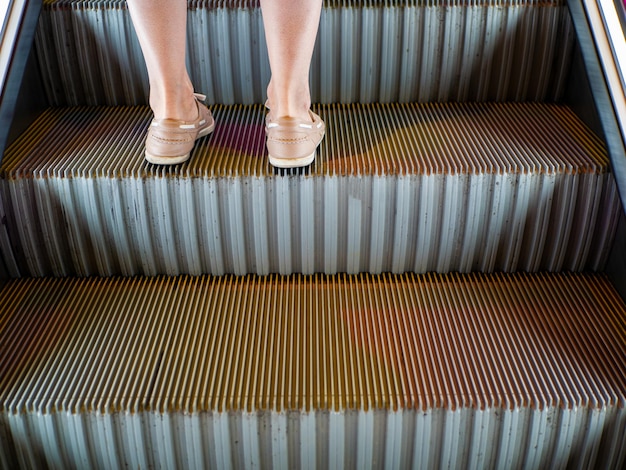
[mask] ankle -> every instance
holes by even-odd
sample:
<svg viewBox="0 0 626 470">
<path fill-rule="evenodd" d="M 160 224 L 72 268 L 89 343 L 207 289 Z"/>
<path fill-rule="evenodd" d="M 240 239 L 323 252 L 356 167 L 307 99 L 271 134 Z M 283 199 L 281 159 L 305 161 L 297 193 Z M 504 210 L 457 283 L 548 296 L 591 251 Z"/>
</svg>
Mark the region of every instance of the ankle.
<svg viewBox="0 0 626 470">
<path fill-rule="evenodd" d="M 311 121 L 309 110 L 311 106 L 310 93 L 308 87 L 295 91 L 280 93 L 276 93 L 271 81 L 268 86 L 267 93 L 268 99 L 267 104 L 273 117 L 277 117 L 287 116 L 306 121 Z"/>
<path fill-rule="evenodd" d="M 155 88 L 151 88 L 150 99 L 150 106 L 156 119 L 172 119 L 186 121 L 192 121 L 196 119 L 198 115 L 198 110 L 192 87 L 183 87 L 173 90 L 168 90 Z"/>
</svg>

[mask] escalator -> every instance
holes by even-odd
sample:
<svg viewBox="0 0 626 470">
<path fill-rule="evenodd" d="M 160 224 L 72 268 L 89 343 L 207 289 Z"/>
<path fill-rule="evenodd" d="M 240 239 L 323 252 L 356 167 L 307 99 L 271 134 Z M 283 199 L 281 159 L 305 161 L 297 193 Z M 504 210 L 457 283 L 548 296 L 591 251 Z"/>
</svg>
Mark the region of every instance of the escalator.
<svg viewBox="0 0 626 470">
<path fill-rule="evenodd" d="M 621 166 L 619 123 L 598 89 L 574 7 L 560 0 L 505 2 L 325 2 L 311 75 L 314 109 L 329 126 L 313 166 L 280 171 L 268 165 L 264 137 L 264 87 L 270 77 L 258 2 L 189 1 L 189 71 L 197 90 L 207 94 L 217 125 L 213 134 L 199 140 L 187 164 L 158 168 L 143 160 L 143 141 L 150 117 L 146 74 L 124 1 L 65 0 L 28 4 L 33 46 L 25 56 L 0 170 L 0 273 L 0 465 L 4 468 L 130 467 L 201 468 L 281 467 L 286 468 L 620 468 L 626 460 L 626 303 L 626 253 Z"/>
</svg>

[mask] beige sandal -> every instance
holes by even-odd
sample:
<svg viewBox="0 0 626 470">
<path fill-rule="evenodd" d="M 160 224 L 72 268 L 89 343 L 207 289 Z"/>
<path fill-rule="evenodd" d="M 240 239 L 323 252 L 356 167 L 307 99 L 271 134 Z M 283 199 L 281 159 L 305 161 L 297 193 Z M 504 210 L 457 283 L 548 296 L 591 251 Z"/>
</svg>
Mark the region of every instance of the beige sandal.
<svg viewBox="0 0 626 470">
<path fill-rule="evenodd" d="M 281 117 L 273 120 L 268 113 L 266 120 L 267 146 L 270 164 L 279 168 L 290 168 L 306 166 L 314 162 L 316 150 L 325 135 L 325 124 L 317 114 L 309 111 L 312 121 L 304 121 L 289 117 Z"/>
<path fill-rule="evenodd" d="M 155 164 L 165 165 L 182 163 L 188 160 L 196 140 L 211 133 L 216 126 L 210 110 L 202 103 L 206 98 L 203 94 L 194 93 L 198 110 L 198 118 L 193 121 L 186 121 L 170 119 L 153 119 L 148 132 L 145 147 L 145 157 L 148 162 Z"/>
</svg>

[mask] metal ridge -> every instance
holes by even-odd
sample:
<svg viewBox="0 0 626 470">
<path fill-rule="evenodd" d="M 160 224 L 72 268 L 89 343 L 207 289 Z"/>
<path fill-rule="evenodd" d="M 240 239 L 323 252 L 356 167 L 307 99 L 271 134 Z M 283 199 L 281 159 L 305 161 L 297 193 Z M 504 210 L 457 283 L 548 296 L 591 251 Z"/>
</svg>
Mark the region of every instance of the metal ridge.
<svg viewBox="0 0 626 470">
<path fill-rule="evenodd" d="M 190 161 L 183 165 L 160 167 L 149 164 L 142 159 L 143 141 L 151 113 L 147 107 L 102 107 L 50 108 L 8 149 L 0 171 L 4 178 L 15 178 L 21 175 L 68 177 L 90 176 L 129 177 L 216 177 L 293 175 L 322 176 L 349 176 L 412 174 L 527 174 L 538 172 L 543 174 L 600 173 L 608 172 L 608 157 L 603 143 L 566 106 L 534 103 L 413 103 L 415 104 L 315 105 L 314 109 L 327 122 L 327 133 L 314 164 L 305 170 L 274 171 L 265 158 L 264 111 L 263 106 L 212 106 L 217 125 L 214 133 L 198 142 Z"/>
<path fill-rule="evenodd" d="M 625 411 L 626 306 L 602 274 L 431 274 L 420 275 L 257 276 L 57 279 L 25 279 L 9 282 L 0 291 L 0 459 L 8 467 L 181 467 L 242 468 L 249 465 L 320 468 L 371 467 L 384 461 L 386 468 L 478 467 L 487 468 L 582 466 L 593 468 L 622 468 L 626 456 L 623 438 Z"/>
<path fill-rule="evenodd" d="M 601 408 L 626 405 L 622 358 L 626 357 L 626 307 L 603 275 L 577 274 L 451 274 L 259 276 L 56 279 L 27 279 L 9 282 L 2 290 L 0 399 L 3 413 L 99 411 L 103 413 L 148 411 L 325 410 L 503 408 Z"/>
<path fill-rule="evenodd" d="M 484 101 L 557 101 L 562 97 L 574 44 L 573 28 L 564 2 L 490 2 L 446 2 L 372 3 L 330 2 L 322 9 L 319 32 L 311 66 L 311 90 L 313 102 L 334 103 Z M 51 105 L 139 105 L 148 103 L 148 80 L 143 58 L 132 24 L 123 2 L 61 2 L 47 5 L 41 17 L 36 37 L 36 48 L 46 94 Z M 207 95 L 212 104 L 261 104 L 265 101 L 270 72 L 260 9 L 247 2 L 192 2 L 188 17 L 188 69 L 196 89 Z"/>
<path fill-rule="evenodd" d="M 387 7 L 423 5 L 434 6 L 440 5 L 447 6 L 459 5 L 463 6 L 467 5 L 504 6 L 513 5 L 517 6 L 528 5 L 565 5 L 567 0 L 324 0 L 324 7 L 372 7 L 383 6 Z M 189 8 L 199 7 L 206 8 L 260 8 L 259 0 L 188 0 Z M 125 7 L 127 0 L 43 0 L 43 4 L 48 7 L 85 4 L 91 8 L 96 7 L 112 8 Z"/>
<path fill-rule="evenodd" d="M 262 108 L 258 106 L 213 107 L 218 125 L 213 135 L 199 140 L 189 163 L 171 167 L 149 166 L 143 158 L 143 141 L 150 116 L 146 107 L 50 109 L 7 151 L 0 173 L 0 211 L 7 222 L 0 234 L 0 251 L 11 276 L 113 275 L 291 273 L 475 271 L 602 270 L 620 217 L 617 193 L 602 144 L 566 107 L 528 103 L 524 104 L 331 105 L 314 107 L 327 122 L 328 132 L 313 166 L 295 171 L 274 170 L 267 163 Z"/>
</svg>

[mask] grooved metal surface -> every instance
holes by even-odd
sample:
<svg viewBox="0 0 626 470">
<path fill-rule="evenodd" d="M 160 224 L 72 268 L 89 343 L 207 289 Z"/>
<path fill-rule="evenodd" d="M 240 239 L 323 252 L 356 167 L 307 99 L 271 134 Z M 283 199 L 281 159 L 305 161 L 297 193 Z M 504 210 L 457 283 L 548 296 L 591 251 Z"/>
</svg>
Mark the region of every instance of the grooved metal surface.
<svg viewBox="0 0 626 470">
<path fill-rule="evenodd" d="M 216 133 L 199 141 L 188 164 L 158 169 L 143 160 L 143 143 L 150 116 L 147 107 L 49 109 L 6 153 L 0 172 L 0 205 L 5 222 L 0 238 L 3 258 L 13 275 L 213 274 L 346 272 L 515 271 L 602 269 L 620 215 L 618 198 L 602 144 L 565 106 L 530 104 L 335 105 L 315 107 L 329 127 L 315 164 L 306 171 L 275 171 L 267 164 L 262 107 L 215 107 Z"/>
<path fill-rule="evenodd" d="M 2 455 L 28 466 L 123 466 L 122 461 L 133 467 L 214 465 L 220 468 L 244 462 L 307 462 L 310 467 L 358 467 L 384 461 L 390 469 L 412 465 L 493 468 L 553 468 L 575 463 L 587 468 L 618 468 L 624 463 L 626 324 L 626 306 L 602 275 L 565 274 L 348 275 L 142 278 L 32 279 L 10 281 L 0 292 L 0 426 Z"/>
<path fill-rule="evenodd" d="M 437 2 L 433 1 L 369 2 L 331 1 L 324 5 L 311 72 L 312 102 L 333 103 L 484 101 L 553 101 L 562 96 L 573 47 L 573 28 L 563 0 L 546 1 L 507 1 Z M 148 83 L 144 62 L 124 1 L 67 1 L 46 2 L 35 43 L 50 105 L 147 105 Z M 189 1 L 188 30 L 188 66 L 195 88 L 208 96 L 211 103 L 232 104 L 263 104 L 270 73 L 260 8 L 255 1 L 211 1 Z"/>
</svg>

